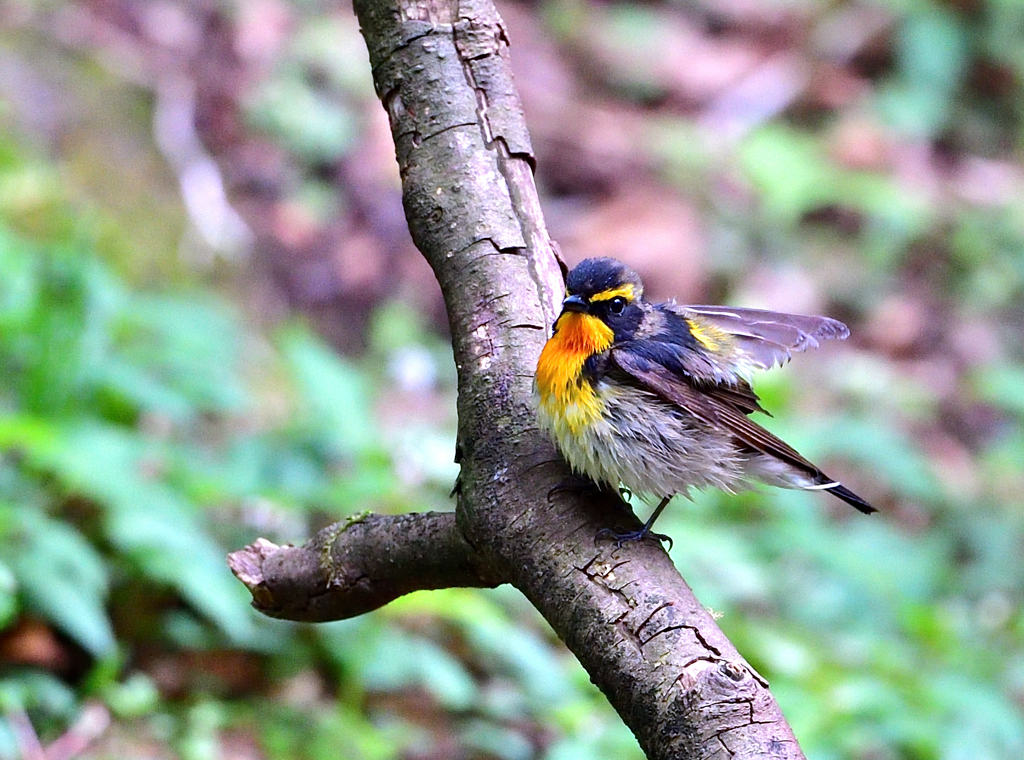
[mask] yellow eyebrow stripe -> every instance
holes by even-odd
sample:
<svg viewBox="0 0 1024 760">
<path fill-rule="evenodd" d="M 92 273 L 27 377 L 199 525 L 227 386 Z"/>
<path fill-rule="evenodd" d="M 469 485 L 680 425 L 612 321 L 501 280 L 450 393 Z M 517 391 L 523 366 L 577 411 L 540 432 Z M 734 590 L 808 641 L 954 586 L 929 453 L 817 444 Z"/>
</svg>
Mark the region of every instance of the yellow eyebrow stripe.
<svg viewBox="0 0 1024 760">
<path fill-rule="evenodd" d="M 635 300 L 635 290 L 633 285 L 628 283 L 619 287 L 601 292 L 593 296 L 590 300 L 592 302 L 607 301 L 617 297 L 622 297 L 629 301 Z"/>
</svg>

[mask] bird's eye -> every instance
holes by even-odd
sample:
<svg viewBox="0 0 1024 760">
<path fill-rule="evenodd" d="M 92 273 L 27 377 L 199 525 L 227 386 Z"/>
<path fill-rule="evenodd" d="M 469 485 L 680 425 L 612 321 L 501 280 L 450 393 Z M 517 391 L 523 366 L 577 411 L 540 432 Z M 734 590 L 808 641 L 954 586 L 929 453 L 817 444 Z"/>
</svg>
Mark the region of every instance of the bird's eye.
<svg viewBox="0 0 1024 760">
<path fill-rule="evenodd" d="M 616 296 L 608 301 L 608 309 L 611 313 L 618 314 L 623 311 L 627 302 L 622 296 Z"/>
</svg>

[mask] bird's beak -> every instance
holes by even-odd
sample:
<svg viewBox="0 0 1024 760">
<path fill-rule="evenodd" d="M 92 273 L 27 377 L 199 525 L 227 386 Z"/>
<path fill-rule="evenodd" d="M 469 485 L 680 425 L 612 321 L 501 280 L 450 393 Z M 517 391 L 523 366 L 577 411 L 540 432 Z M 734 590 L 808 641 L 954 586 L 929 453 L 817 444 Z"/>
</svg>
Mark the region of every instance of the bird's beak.
<svg viewBox="0 0 1024 760">
<path fill-rule="evenodd" d="M 584 298 L 578 295 L 569 295 L 563 300 L 562 305 L 563 311 L 576 312 L 584 313 L 588 311 L 588 305 Z"/>
</svg>

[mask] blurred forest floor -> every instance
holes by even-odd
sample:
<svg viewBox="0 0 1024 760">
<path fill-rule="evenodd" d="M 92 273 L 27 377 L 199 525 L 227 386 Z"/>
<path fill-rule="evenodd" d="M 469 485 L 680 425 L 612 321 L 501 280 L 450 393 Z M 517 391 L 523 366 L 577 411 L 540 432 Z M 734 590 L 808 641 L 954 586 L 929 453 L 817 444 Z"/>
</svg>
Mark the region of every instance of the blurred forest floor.
<svg viewBox="0 0 1024 760">
<path fill-rule="evenodd" d="M 447 509 L 454 475 L 454 375 L 439 290 L 406 230 L 393 147 L 351 8 L 314 0 L 8 0 L 0 11 L 0 759 L 45 757 L 563 760 L 641 757 L 635 742 L 529 605 L 512 589 L 415 594 L 360 620 L 305 628 L 258 618 L 222 556 L 259 536 L 292 543 L 353 512 Z M 735 643 L 767 678 L 811 760 L 1016 760 L 1024 756 L 1024 8 L 1011 0 L 598 2 L 500 3 L 535 150 L 547 223 L 570 265 L 586 256 L 615 255 L 640 270 L 653 297 L 829 314 L 849 323 L 853 336 L 759 379 L 756 388 L 776 417 L 766 423 L 882 510 L 869 520 L 815 495 L 776 491 L 679 499 L 665 519 L 677 565 Z"/>
</svg>

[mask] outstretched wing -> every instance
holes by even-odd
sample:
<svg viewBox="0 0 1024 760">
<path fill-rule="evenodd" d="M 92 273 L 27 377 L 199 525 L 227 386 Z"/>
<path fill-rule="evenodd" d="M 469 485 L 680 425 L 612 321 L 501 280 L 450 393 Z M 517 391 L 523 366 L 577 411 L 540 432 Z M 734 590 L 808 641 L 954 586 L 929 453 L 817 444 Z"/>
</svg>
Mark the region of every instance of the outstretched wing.
<svg viewBox="0 0 1024 760">
<path fill-rule="evenodd" d="M 771 368 L 786 363 L 794 353 L 817 347 L 823 340 L 844 339 L 850 334 L 848 328 L 841 322 L 826 317 L 789 314 L 763 310 L 714 306 L 665 304 L 664 308 L 685 319 L 694 337 L 710 354 L 712 361 L 748 379 L 754 370 Z"/>
</svg>

